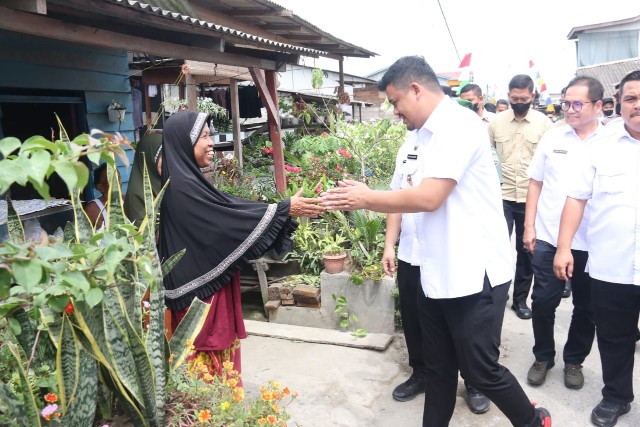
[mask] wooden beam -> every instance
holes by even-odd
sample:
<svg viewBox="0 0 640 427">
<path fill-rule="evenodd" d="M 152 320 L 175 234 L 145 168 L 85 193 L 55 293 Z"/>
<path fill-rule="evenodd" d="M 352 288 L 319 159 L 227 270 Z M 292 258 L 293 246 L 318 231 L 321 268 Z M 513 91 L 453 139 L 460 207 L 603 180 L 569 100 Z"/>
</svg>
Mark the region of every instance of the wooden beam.
<svg viewBox="0 0 640 427">
<path fill-rule="evenodd" d="M 273 71 L 265 71 L 254 68 L 249 68 L 263 103 L 267 110 L 269 127 L 270 139 L 272 143 L 273 153 L 275 182 L 277 191 L 284 194 L 286 190 L 286 180 L 284 166 L 284 158 L 280 128 L 280 122 L 279 111 L 277 107 L 277 74 Z"/>
<path fill-rule="evenodd" d="M 105 48 L 112 48 L 126 50 L 136 49 L 136 51 L 166 57 L 174 57 L 178 53 L 182 58 L 247 67 L 255 67 L 267 70 L 276 70 L 276 61 L 222 52 L 215 52 L 209 49 L 188 46 L 124 34 L 82 25 L 73 24 L 60 20 L 19 11 L 0 6 L 0 29 L 87 45 Z"/>
<path fill-rule="evenodd" d="M 17 9 L 22 11 L 36 13 L 46 15 L 47 13 L 47 4 L 46 0 L 2 0 L 2 4 L 13 9 Z"/>
<path fill-rule="evenodd" d="M 190 111 L 198 111 L 197 101 L 197 97 L 196 84 L 194 80 L 193 75 L 189 73 L 185 75 L 187 108 L 188 107 Z"/>
<path fill-rule="evenodd" d="M 320 41 L 322 40 L 324 36 L 320 35 L 302 34 L 288 34 L 287 37 L 288 38 L 292 40 L 299 41 Z"/>
<path fill-rule="evenodd" d="M 290 24 L 261 24 L 263 25 L 258 25 L 259 27 L 269 31 L 300 31 L 304 30 L 302 25 Z"/>
<path fill-rule="evenodd" d="M 293 12 L 285 9 L 281 10 L 266 9 L 234 9 L 227 12 L 230 16 L 237 17 L 255 17 L 270 16 L 289 17 L 293 16 Z"/>
<path fill-rule="evenodd" d="M 240 126 L 239 107 L 238 87 L 237 80 L 232 78 L 230 81 L 230 87 L 232 120 L 233 141 L 234 151 L 234 156 L 238 162 L 238 168 L 241 169 L 243 168 L 241 132 Z"/>
</svg>

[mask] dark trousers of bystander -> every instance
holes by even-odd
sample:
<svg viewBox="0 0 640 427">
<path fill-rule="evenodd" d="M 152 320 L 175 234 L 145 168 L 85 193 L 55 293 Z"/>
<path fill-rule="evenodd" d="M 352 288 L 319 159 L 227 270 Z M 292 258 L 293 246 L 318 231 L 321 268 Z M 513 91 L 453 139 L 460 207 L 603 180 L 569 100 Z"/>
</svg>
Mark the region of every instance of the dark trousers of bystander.
<svg viewBox="0 0 640 427">
<path fill-rule="evenodd" d="M 435 427 L 448 426 L 455 407 L 459 369 L 465 379 L 496 404 L 514 426 L 522 427 L 531 425 L 536 415 L 534 408 L 518 382 L 508 369 L 498 363 L 500 334 L 486 332 L 495 330 L 502 322 L 497 316 L 496 304 L 498 299 L 506 299 L 492 294 L 491 286 L 486 275 L 481 293 L 458 298 L 438 299 L 427 298 L 422 291 L 418 293 L 418 309 L 422 328 L 425 357 L 427 368 L 426 392 L 422 426 Z M 499 289 L 500 292 L 508 291 L 508 282 Z"/>
<path fill-rule="evenodd" d="M 537 240 L 532 261 L 533 269 L 535 275 L 532 293 L 532 323 L 535 343 L 533 348 L 533 352 L 537 361 L 553 362 L 555 358 L 555 345 L 554 334 L 555 312 L 561 301 L 565 283 L 554 276 L 553 261 L 557 248 L 545 241 Z M 574 268 L 571 282 L 573 294 L 572 298 L 574 306 L 566 343 L 564 348 L 563 357 L 565 364 L 582 364 L 591 350 L 595 334 L 595 326 L 591 301 L 591 279 L 585 271 L 588 255 L 587 251 L 572 250 L 574 261 Z"/>
<path fill-rule="evenodd" d="M 604 386 L 602 390 L 603 398 L 611 402 L 624 405 L 634 400 L 633 389 L 633 371 L 637 328 L 640 309 L 640 286 L 606 282 L 592 278 L 592 298 L 596 328 L 596 332 L 601 360 Z"/>
<path fill-rule="evenodd" d="M 418 292 L 421 292 L 420 275 L 420 266 L 413 266 L 408 263 L 398 259 L 397 280 L 399 293 L 400 309 L 403 329 L 408 352 L 409 364 L 415 375 L 426 376 L 426 371 L 423 353 L 422 338 L 417 306 Z"/>
<path fill-rule="evenodd" d="M 513 303 L 526 303 L 527 298 L 532 284 L 533 273 L 531 255 L 525 250 L 523 242 L 525 211 L 526 204 L 512 201 L 503 200 L 503 209 L 508 229 L 509 236 L 511 236 L 515 224 L 515 247 L 517 255 L 515 275 L 513 283 Z"/>
</svg>

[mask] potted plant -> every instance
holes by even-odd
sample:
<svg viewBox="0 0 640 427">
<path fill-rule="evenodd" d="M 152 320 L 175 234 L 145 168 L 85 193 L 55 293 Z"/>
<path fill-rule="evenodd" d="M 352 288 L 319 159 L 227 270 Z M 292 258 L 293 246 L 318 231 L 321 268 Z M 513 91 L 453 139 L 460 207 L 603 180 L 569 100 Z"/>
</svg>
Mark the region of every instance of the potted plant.
<svg viewBox="0 0 640 427">
<path fill-rule="evenodd" d="M 110 122 L 118 123 L 118 122 L 122 123 L 125 119 L 126 107 L 118 101 L 112 100 L 107 109 L 108 117 Z"/>
<path fill-rule="evenodd" d="M 327 234 L 323 240 L 323 247 L 322 251 L 323 259 L 323 264 L 326 272 L 330 274 L 336 274 L 344 271 L 344 266 L 347 254 L 342 244 L 346 242 L 346 240 L 340 233 L 333 236 Z"/>
</svg>

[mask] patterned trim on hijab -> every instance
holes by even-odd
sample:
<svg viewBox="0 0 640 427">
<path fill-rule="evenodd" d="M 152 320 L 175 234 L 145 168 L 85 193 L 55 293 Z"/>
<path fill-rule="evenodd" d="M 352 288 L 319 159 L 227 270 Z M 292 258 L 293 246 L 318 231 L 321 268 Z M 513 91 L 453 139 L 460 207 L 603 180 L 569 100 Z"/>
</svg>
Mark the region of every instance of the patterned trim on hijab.
<svg viewBox="0 0 640 427">
<path fill-rule="evenodd" d="M 173 290 L 165 290 L 165 297 L 169 299 L 176 299 L 192 291 L 209 282 L 227 270 L 232 263 L 233 263 L 245 253 L 263 233 L 271 222 L 275 215 L 277 210 L 277 204 L 271 204 L 267 206 L 265 214 L 256 227 L 243 243 L 237 248 L 224 260 L 220 264 L 210 271 L 178 288 Z"/>
<path fill-rule="evenodd" d="M 154 163 L 157 164 L 158 162 L 159 157 L 161 153 L 162 148 L 162 144 L 161 143 L 153 159 Z"/>
<path fill-rule="evenodd" d="M 202 130 L 204 126 L 204 123 L 208 117 L 208 113 L 198 113 L 198 115 L 190 133 L 190 139 L 193 146 L 197 141 L 200 136 Z"/>
</svg>

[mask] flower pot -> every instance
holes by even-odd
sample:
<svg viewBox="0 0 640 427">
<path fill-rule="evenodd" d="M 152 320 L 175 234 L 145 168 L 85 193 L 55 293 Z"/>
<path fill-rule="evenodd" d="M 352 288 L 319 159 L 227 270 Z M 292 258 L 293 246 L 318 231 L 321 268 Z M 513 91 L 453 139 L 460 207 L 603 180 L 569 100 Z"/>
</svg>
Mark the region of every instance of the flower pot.
<svg viewBox="0 0 640 427">
<path fill-rule="evenodd" d="M 344 271 L 344 266 L 347 255 L 346 252 L 338 255 L 323 255 L 323 261 L 324 267 L 326 272 L 330 274 L 336 274 Z"/>
<path fill-rule="evenodd" d="M 107 110 L 108 114 L 108 118 L 110 122 L 118 123 L 119 122 L 123 122 L 125 118 L 126 109 L 109 109 Z"/>
</svg>

